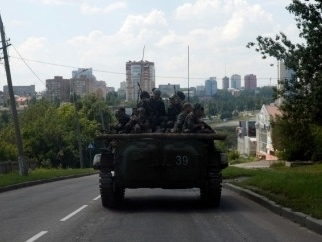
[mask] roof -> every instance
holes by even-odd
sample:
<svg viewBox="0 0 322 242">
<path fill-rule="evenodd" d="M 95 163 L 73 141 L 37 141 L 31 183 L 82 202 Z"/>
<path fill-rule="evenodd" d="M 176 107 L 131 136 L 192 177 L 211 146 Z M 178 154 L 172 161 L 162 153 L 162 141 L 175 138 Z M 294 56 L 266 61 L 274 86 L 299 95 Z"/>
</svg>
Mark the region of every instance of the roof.
<svg viewBox="0 0 322 242">
<path fill-rule="evenodd" d="M 266 110 L 268 114 L 272 116 L 281 115 L 281 112 L 277 106 L 271 105 L 264 105 Z"/>
</svg>

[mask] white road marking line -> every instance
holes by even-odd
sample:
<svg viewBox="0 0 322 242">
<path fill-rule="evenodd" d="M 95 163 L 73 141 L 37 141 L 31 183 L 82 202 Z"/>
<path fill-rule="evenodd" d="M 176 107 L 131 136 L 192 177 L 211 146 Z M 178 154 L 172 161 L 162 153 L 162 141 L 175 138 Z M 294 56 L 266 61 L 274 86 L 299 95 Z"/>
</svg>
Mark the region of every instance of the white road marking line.
<svg viewBox="0 0 322 242">
<path fill-rule="evenodd" d="M 83 205 L 83 206 L 76 210 L 60 220 L 61 221 L 63 222 L 67 220 L 82 210 L 88 206 L 89 205 Z"/>
<path fill-rule="evenodd" d="M 102 196 L 98 195 L 100 196 L 95 197 L 93 200 L 97 200 Z"/>
<path fill-rule="evenodd" d="M 26 241 L 27 242 L 31 242 L 35 241 L 42 236 L 48 232 L 49 231 L 42 231 L 40 232 Z"/>
</svg>

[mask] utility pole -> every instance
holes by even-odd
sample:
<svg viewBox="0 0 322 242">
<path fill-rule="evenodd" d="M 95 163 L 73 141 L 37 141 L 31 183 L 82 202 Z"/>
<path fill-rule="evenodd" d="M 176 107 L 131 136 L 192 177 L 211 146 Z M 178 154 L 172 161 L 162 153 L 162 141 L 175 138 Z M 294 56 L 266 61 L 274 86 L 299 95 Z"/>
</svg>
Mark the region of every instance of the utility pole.
<svg viewBox="0 0 322 242">
<path fill-rule="evenodd" d="M 190 70 L 189 72 L 190 65 L 190 62 L 189 57 L 190 59 L 189 54 L 189 44 L 188 46 L 188 101 L 189 103 L 190 95 L 190 88 L 189 84 L 190 78 L 189 74 Z"/>
<path fill-rule="evenodd" d="M 16 139 L 16 141 L 18 149 L 18 159 L 20 175 L 27 176 L 28 174 L 28 170 L 26 165 L 24 153 L 23 146 L 20 129 L 18 117 L 17 113 L 15 100 L 12 83 L 10 68 L 8 58 L 7 47 L 11 44 L 7 44 L 6 42 L 4 28 L 1 16 L 0 14 L 0 29 L 2 42 L 3 56 L 4 61 L 5 65 L 5 69 L 7 78 L 8 89 L 9 93 L 11 109 L 14 123 Z"/>
<path fill-rule="evenodd" d="M 77 107 L 76 102 L 76 96 L 75 85 L 76 77 L 80 74 L 87 71 L 89 69 L 84 69 L 77 73 L 76 73 L 73 79 L 73 98 L 75 111 L 75 115 L 76 127 L 78 143 L 79 152 L 80 164 L 80 168 L 84 168 L 83 155 L 82 144 L 81 140 L 80 127 L 79 116 Z"/>
</svg>

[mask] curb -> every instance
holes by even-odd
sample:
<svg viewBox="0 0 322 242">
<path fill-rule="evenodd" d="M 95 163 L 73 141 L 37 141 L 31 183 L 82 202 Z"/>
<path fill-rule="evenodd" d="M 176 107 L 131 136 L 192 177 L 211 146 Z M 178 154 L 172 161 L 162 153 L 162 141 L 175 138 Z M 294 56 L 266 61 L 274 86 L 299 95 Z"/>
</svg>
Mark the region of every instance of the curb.
<svg viewBox="0 0 322 242">
<path fill-rule="evenodd" d="M 292 211 L 292 209 L 279 205 L 263 196 L 249 190 L 233 185 L 229 183 L 226 182 L 221 185 L 225 188 L 235 192 L 254 201 L 259 204 L 268 209 L 274 213 L 292 221 L 304 227 L 317 233 L 322 235 L 322 220 L 316 219 L 308 215 L 304 214 L 300 212 L 296 212 Z"/>
<path fill-rule="evenodd" d="M 0 187 L 0 193 L 9 191 L 26 187 L 42 184 L 53 182 L 63 180 L 75 178 L 86 176 L 94 175 L 95 174 L 99 174 L 94 172 L 95 173 L 90 173 L 74 175 L 57 177 L 43 180 L 28 181 L 28 182 L 21 183 L 7 186 L 3 187 Z"/>
</svg>

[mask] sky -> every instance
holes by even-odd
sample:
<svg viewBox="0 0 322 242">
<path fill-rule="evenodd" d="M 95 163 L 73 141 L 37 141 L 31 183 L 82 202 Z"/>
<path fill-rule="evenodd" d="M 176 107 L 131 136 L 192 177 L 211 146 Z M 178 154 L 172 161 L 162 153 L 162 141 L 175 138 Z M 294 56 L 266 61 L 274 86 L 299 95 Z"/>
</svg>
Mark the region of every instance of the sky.
<svg viewBox="0 0 322 242">
<path fill-rule="evenodd" d="M 169 83 L 187 87 L 189 78 L 189 86 L 204 85 L 206 78 L 217 77 L 218 88 L 222 87 L 222 78 L 226 76 L 230 77 L 234 74 L 244 75 L 253 74 L 257 76 L 257 86 L 277 85 L 277 67 L 275 58 L 262 59 L 260 54 L 253 49 L 246 48 L 247 42 L 255 42 L 258 35 L 272 37 L 281 32 L 285 33 L 289 39 L 296 43 L 300 42 L 294 18 L 285 8 L 292 0 L 152 0 L 126 0 L 122 1 L 98 0 L 0 0 L 0 12 L 5 29 L 6 36 L 12 46 L 8 47 L 10 67 L 13 85 L 36 85 L 36 91 L 46 90 L 45 81 L 59 75 L 68 80 L 72 75 L 72 71 L 78 68 L 92 68 L 94 76 L 99 80 L 105 81 L 108 86 L 119 88 L 120 82 L 125 81 L 125 65 L 127 61 L 140 61 L 144 55 L 144 60 L 155 62 L 156 85 Z M 7 82 L 3 59 L 0 61 L 0 91 Z"/>
</svg>

